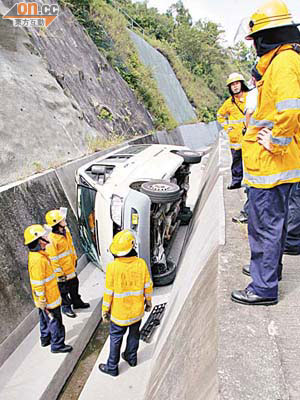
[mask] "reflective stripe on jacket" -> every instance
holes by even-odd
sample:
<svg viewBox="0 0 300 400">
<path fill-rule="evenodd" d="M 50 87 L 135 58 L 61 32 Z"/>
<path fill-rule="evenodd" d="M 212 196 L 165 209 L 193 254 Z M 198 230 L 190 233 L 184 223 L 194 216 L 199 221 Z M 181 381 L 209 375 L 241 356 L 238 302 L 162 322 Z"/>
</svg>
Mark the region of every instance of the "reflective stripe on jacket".
<svg viewBox="0 0 300 400">
<path fill-rule="evenodd" d="M 230 148 L 237 150 L 241 149 L 242 137 L 242 131 L 245 125 L 245 117 L 242 112 L 244 112 L 245 109 L 247 93 L 243 93 L 243 95 L 240 99 L 236 98 L 235 99 L 236 104 L 234 104 L 231 97 L 227 99 L 219 109 L 217 113 L 217 119 L 223 128 L 228 134 L 230 143 Z M 242 110 L 240 112 L 239 107 Z"/>
<path fill-rule="evenodd" d="M 33 297 L 35 304 L 38 308 L 37 300 L 46 300 L 47 304 L 47 308 L 51 309 L 55 308 L 61 304 L 61 299 L 56 277 L 47 254 L 45 251 L 41 250 L 37 252 L 29 252 L 28 263 L 28 268 Z"/>
<path fill-rule="evenodd" d="M 110 311 L 111 315 L 111 321 L 121 326 L 128 326 L 142 319 L 144 312 L 144 304 L 145 298 L 151 301 L 153 286 L 146 263 L 143 259 L 136 257 L 120 257 L 107 265 L 106 274 L 106 281 L 102 306 L 102 311 Z"/>
<path fill-rule="evenodd" d="M 65 275 L 67 280 L 74 278 L 76 276 L 75 271 L 75 267 L 77 258 L 71 235 L 69 230 L 66 226 L 66 235 L 59 234 L 51 232 L 49 236 L 50 244 L 45 248 L 48 254 L 54 271 L 58 277 Z"/>
<path fill-rule="evenodd" d="M 264 77 L 257 83 L 258 93 L 258 103 L 257 108 L 250 121 L 242 146 L 244 166 L 244 182 L 250 186 L 260 188 L 271 188 L 284 183 L 300 181 L 300 74 L 300 55 L 293 51 L 291 45 L 283 45 L 262 56 L 257 67 Z M 257 142 L 257 134 L 264 126 L 272 130 L 272 151 L 267 150 Z"/>
</svg>

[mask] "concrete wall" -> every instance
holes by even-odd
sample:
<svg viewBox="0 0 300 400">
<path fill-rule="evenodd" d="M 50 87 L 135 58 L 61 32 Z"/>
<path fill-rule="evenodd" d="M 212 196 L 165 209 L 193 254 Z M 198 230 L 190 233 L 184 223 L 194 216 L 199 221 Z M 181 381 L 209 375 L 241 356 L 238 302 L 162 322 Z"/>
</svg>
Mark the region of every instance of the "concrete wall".
<svg viewBox="0 0 300 400">
<path fill-rule="evenodd" d="M 182 125 L 175 129 L 176 135 L 182 138 L 185 145 L 192 149 L 197 149 L 203 147 L 209 146 L 218 139 L 220 129 L 220 125 L 215 121 L 214 121 L 207 124 L 203 123 L 199 123 L 190 125 Z"/>
<path fill-rule="evenodd" d="M 38 29 L 14 28 L 11 21 L 2 19 L 3 15 L 15 4 L 15 0 L 0 0 L 0 141 L 0 186 L 30 176 L 37 170 L 49 168 L 85 155 L 90 152 L 96 143 L 116 135 L 129 138 L 144 134 L 153 129 L 152 120 L 142 103 L 137 100 L 133 91 L 102 55 L 84 29 L 73 16 L 70 10 L 60 5 L 59 17 L 43 32 Z M 98 117 L 103 107 L 111 112 L 111 118 Z"/>
<path fill-rule="evenodd" d="M 175 400 L 215 400 L 218 396 L 217 359 L 217 283 L 218 251 L 219 245 L 224 244 L 225 238 L 225 228 L 222 178 L 219 174 L 219 156 L 218 147 L 216 147 L 211 157 L 204 176 L 199 199 L 194 211 L 191 227 L 187 237 L 185 250 L 182 256 L 178 274 L 172 290 L 160 331 L 153 357 L 151 377 L 146 391 L 145 400 L 152 400 L 157 399 L 164 400 L 170 399 Z"/>
<path fill-rule="evenodd" d="M 1 284 L 0 289 L 0 318 L 2 322 L 0 325 L 0 342 L 31 312 L 34 307 L 33 305 L 27 267 L 27 249 L 24 245 L 23 232 L 27 226 L 36 223 L 45 223 L 44 216 L 47 211 L 62 206 L 69 208 L 68 223 L 73 235 L 75 245 L 79 256 L 82 254 L 79 242 L 79 237 L 76 220 L 67 198 L 55 172 L 56 171 L 52 171 L 45 174 L 29 179 L 18 185 L 12 186 L 6 190 L 2 189 L 0 193 L 0 280 Z"/>
<path fill-rule="evenodd" d="M 212 146 L 218 139 L 221 128 L 219 124 L 215 121 L 214 121 L 207 124 L 203 123 L 190 124 L 186 125 L 182 125 L 173 130 L 169 132 L 165 131 L 160 131 L 153 135 L 147 135 L 141 138 L 131 140 L 131 143 L 154 143 L 176 145 L 186 146 L 190 148 L 195 150 Z"/>
</svg>

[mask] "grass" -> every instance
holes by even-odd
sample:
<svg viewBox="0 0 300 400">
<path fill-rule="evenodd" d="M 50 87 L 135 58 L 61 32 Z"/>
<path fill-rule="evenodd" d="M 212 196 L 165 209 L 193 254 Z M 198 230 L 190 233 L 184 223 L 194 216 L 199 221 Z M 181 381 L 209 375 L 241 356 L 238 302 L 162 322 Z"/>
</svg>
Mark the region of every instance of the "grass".
<svg viewBox="0 0 300 400">
<path fill-rule="evenodd" d="M 151 70 L 140 62 L 137 51 L 131 39 L 127 27 L 129 21 L 116 9 L 103 0 L 59 0 L 61 5 L 70 7 L 74 15 L 84 27 L 100 51 L 111 65 L 121 76 L 131 88 L 140 102 L 142 102 L 151 115 L 155 129 L 160 130 L 164 129 L 173 130 L 178 124 L 168 108 L 164 98 L 161 94 L 153 77 Z M 183 64 L 172 47 L 167 43 L 149 37 L 143 36 L 153 47 L 158 49 L 169 61 L 189 100 L 196 112 L 198 120 L 205 122 L 215 119 L 215 111 L 219 103 L 217 96 L 209 89 L 203 80 L 190 72 Z M 108 116 L 99 114 L 98 119 L 108 119 Z"/>
<path fill-rule="evenodd" d="M 134 92 L 139 101 L 144 105 L 151 115 L 156 129 L 174 129 L 178 124 L 170 112 L 163 97 L 160 93 L 156 83 L 149 68 L 145 67 L 140 61 L 136 50 L 130 38 L 127 28 L 127 19 L 115 9 L 102 0 L 69 0 L 67 4 L 60 0 L 61 6 L 68 5 L 79 22 L 83 25 L 101 53 L 103 53 L 107 60 L 128 84 Z"/>
<path fill-rule="evenodd" d="M 110 148 L 115 146 L 123 142 L 126 138 L 122 136 L 116 134 L 112 134 L 111 136 L 105 139 L 102 139 L 98 137 L 87 136 L 87 144 L 89 152 L 91 153 Z"/>
<path fill-rule="evenodd" d="M 98 116 L 97 116 L 99 120 L 107 120 L 111 121 L 113 120 L 113 116 L 111 112 L 108 108 L 104 107 L 103 106 L 99 112 Z"/>
<path fill-rule="evenodd" d="M 34 161 L 36 162 L 33 162 L 34 171 L 35 173 L 39 173 L 43 171 L 44 169 L 42 165 L 39 161 Z"/>
<path fill-rule="evenodd" d="M 219 99 L 207 86 L 201 78 L 191 73 L 183 64 L 175 51 L 167 42 L 144 36 L 144 37 L 151 46 L 159 50 L 168 60 L 173 69 L 191 104 L 194 106 L 198 119 L 203 122 L 208 122 L 214 120 L 216 116 L 215 111 L 219 103 Z"/>
</svg>

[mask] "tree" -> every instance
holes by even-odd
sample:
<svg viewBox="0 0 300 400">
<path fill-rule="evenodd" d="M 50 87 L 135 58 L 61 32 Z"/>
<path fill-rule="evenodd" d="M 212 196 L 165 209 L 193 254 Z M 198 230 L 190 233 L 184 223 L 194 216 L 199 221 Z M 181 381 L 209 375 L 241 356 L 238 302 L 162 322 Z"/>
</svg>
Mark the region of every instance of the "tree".
<svg viewBox="0 0 300 400">
<path fill-rule="evenodd" d="M 222 100 L 226 92 L 226 87 L 224 83 L 229 72 L 230 68 L 229 58 L 225 49 L 221 46 L 221 42 L 223 31 L 219 25 L 210 21 L 200 20 L 192 26 L 181 25 L 176 28 L 175 35 L 175 48 L 178 55 L 193 74 L 201 77 L 210 89 Z"/>
<path fill-rule="evenodd" d="M 166 13 L 168 16 L 172 16 L 175 20 L 177 25 L 185 25 L 192 26 L 192 18 L 189 12 L 189 10 L 184 7 L 183 2 L 180 0 L 170 6 Z"/>
<path fill-rule="evenodd" d="M 239 70 L 246 71 L 249 73 L 251 69 L 255 63 L 257 58 L 256 53 L 252 45 L 249 49 L 243 41 L 239 41 L 235 46 L 229 48 L 228 50 L 230 53 L 235 63 Z"/>
<path fill-rule="evenodd" d="M 166 14 L 160 14 L 156 8 L 152 7 L 148 8 L 146 1 L 142 2 L 136 2 L 134 3 L 130 0 L 120 0 L 116 3 L 120 6 L 121 11 L 125 11 L 127 15 L 133 19 L 144 31 L 148 36 L 153 36 L 159 40 L 164 40 L 168 42 L 172 42 L 173 38 L 173 34 L 175 23 L 173 17 Z"/>
</svg>

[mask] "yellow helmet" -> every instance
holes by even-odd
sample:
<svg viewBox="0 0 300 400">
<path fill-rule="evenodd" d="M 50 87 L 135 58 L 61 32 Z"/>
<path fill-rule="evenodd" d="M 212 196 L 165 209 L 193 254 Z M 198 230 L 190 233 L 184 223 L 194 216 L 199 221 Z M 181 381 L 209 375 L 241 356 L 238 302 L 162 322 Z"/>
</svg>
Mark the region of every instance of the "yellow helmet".
<svg viewBox="0 0 300 400">
<path fill-rule="evenodd" d="M 234 72 L 236 73 L 231 73 L 228 78 L 226 82 L 227 87 L 228 86 L 232 83 L 238 81 L 243 81 L 245 80 L 242 74 L 238 73 Z"/>
<path fill-rule="evenodd" d="M 26 228 L 24 232 L 24 244 L 27 245 L 33 242 L 39 238 L 49 233 L 43 226 L 38 224 L 34 224 Z"/>
<path fill-rule="evenodd" d="M 122 231 L 117 233 L 114 237 L 111 245 L 110 246 L 110 250 L 113 255 L 120 256 L 124 256 L 128 254 L 133 248 L 135 244 L 135 237 L 131 231 L 129 230 L 124 230 Z"/>
<path fill-rule="evenodd" d="M 46 222 L 48 226 L 53 227 L 67 217 L 67 208 L 64 208 L 62 207 L 58 210 L 59 209 L 48 211 L 45 217 L 46 218 Z"/>
<path fill-rule="evenodd" d="M 252 35 L 263 30 L 280 27 L 293 25 L 295 26 L 300 24 L 295 24 L 292 20 L 292 16 L 289 11 L 286 5 L 283 1 L 279 0 L 269 0 L 256 10 L 256 11 L 251 17 L 249 23 L 249 32 L 245 39 L 252 40 Z"/>
</svg>

